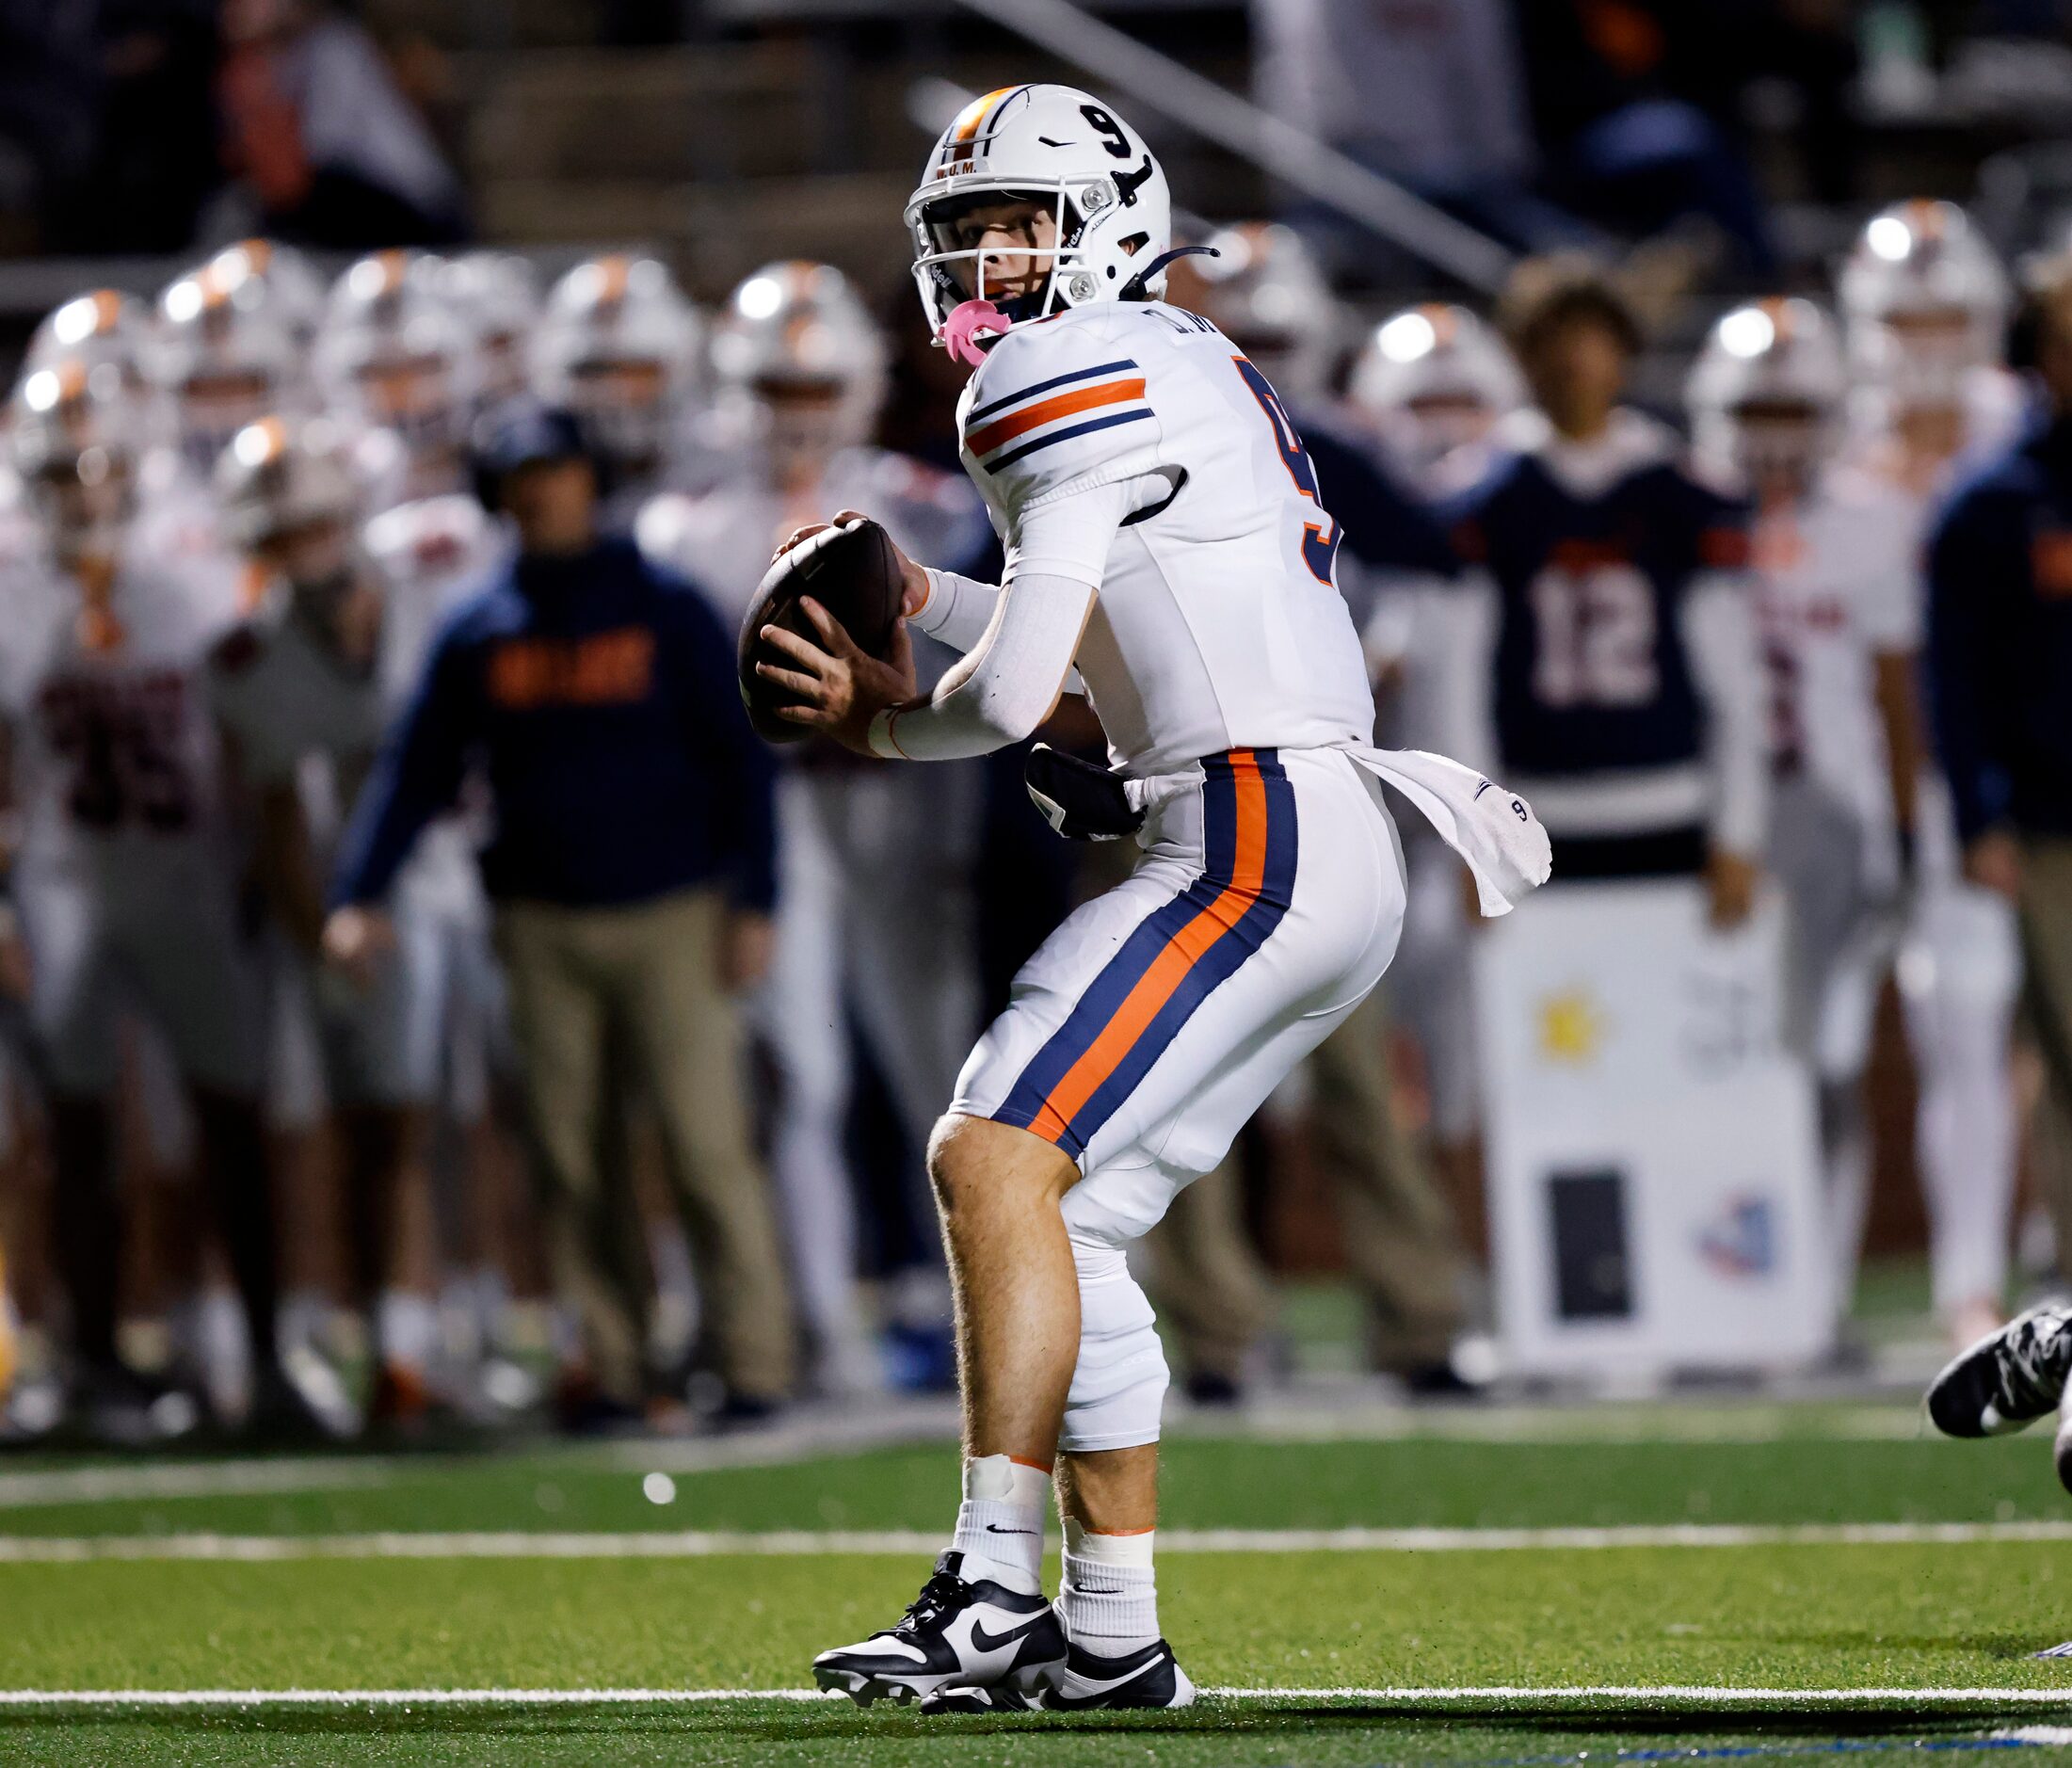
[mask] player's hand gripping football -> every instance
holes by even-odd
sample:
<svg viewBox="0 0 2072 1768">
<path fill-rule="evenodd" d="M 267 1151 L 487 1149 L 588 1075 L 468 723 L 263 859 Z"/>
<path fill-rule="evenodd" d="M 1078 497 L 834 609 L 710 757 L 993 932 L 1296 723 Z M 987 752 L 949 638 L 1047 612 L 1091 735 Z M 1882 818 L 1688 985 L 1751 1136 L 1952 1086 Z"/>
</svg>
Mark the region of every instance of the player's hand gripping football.
<svg viewBox="0 0 2072 1768">
<path fill-rule="evenodd" d="M 864 652 L 822 604 L 809 596 L 799 601 L 818 637 L 819 645 L 772 624 L 762 628 L 761 639 L 788 661 L 757 663 L 757 674 L 797 697 L 799 703 L 779 708 L 778 716 L 821 731 L 859 753 L 870 755 L 869 727 L 878 712 L 914 699 L 918 687 L 905 619 L 924 605 L 929 593 L 925 571 L 899 553 L 902 581 L 902 617 L 894 627 L 890 657 L 881 661 Z M 795 531 L 777 551 L 778 557 L 827 524 L 811 524 Z M 835 517 L 836 525 L 857 518 L 858 512 L 843 510 Z"/>
</svg>

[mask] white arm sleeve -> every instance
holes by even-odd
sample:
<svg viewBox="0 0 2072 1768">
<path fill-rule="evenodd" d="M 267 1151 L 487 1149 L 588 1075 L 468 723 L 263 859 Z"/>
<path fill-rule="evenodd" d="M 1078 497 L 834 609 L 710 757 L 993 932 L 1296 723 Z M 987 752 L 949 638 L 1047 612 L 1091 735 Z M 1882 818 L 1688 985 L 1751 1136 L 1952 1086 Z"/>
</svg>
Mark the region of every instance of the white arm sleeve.
<svg viewBox="0 0 2072 1768">
<path fill-rule="evenodd" d="M 946 672 L 926 703 L 879 713 L 871 729 L 871 747 L 879 755 L 917 760 L 949 760 L 988 753 L 1033 734 L 1065 689 L 1080 636 L 1093 604 L 1110 548 L 1124 517 L 1144 500 L 1164 494 L 1163 482 L 1152 481 L 1141 490 L 1131 483 L 1105 484 L 1023 510 L 1009 539 L 1007 581 L 993 596 L 987 626 L 962 661 Z M 976 605 L 990 587 L 957 578 L 959 609 L 968 593 Z"/>
<path fill-rule="evenodd" d="M 1713 787 L 1710 834 L 1715 846 L 1746 858 L 1759 857 L 1766 844 L 1769 779 L 1763 670 L 1748 582 L 1738 575 L 1717 572 L 1696 578 L 1686 597 L 1680 621 L 1695 683 L 1707 713 L 1706 751 Z"/>
<path fill-rule="evenodd" d="M 968 652 L 979 645 L 990 624 L 1002 587 L 933 568 L 925 569 L 931 591 L 921 610 L 911 617 L 909 623 L 917 630 L 959 651 Z"/>
</svg>

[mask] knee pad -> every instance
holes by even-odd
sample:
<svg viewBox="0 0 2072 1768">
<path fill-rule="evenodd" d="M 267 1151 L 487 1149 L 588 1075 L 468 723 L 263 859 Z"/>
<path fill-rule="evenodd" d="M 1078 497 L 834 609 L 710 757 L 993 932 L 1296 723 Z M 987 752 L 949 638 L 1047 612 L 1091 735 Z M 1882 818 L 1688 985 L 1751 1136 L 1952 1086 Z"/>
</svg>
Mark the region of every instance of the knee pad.
<svg viewBox="0 0 2072 1768">
<path fill-rule="evenodd" d="M 1068 1453 L 1130 1448 L 1157 1440 L 1168 1373 L 1149 1300 L 1129 1271 L 1123 1248 L 1073 1236 L 1072 1248 L 1078 1278 L 1082 1318 L 1079 1354 L 1068 1398 L 1059 1447 Z"/>
</svg>

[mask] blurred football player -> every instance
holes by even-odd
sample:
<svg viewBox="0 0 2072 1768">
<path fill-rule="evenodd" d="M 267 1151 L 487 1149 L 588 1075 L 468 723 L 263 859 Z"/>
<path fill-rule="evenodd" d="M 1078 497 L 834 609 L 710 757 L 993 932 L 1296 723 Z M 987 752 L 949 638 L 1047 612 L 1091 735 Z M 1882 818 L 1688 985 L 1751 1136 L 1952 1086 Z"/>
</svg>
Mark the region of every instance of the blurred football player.
<svg viewBox="0 0 2072 1768">
<path fill-rule="evenodd" d="M 533 387 L 548 404 L 575 412 L 606 483 L 606 526 L 626 529 L 645 501 L 668 484 L 701 373 L 705 331 L 698 313 L 661 262 L 613 254 L 589 260 L 571 268 L 553 286 L 534 342 L 532 362 Z"/>
<path fill-rule="evenodd" d="M 779 887 L 776 957 L 753 1012 L 783 1089 L 772 1152 L 820 1386 L 842 1390 L 883 1382 L 857 1297 L 855 1205 L 843 1143 L 850 1087 L 848 1025 L 853 1011 L 883 1072 L 917 1163 L 977 1023 L 974 918 L 970 891 L 982 787 L 974 763 L 922 773 L 861 762 L 825 743 L 801 751 L 779 785 Z M 645 550 L 708 588 L 730 629 L 737 629 L 771 553 L 786 537 L 830 508 L 870 507 L 901 545 L 925 556 L 972 560 L 991 541 L 981 506 L 963 481 L 868 444 L 884 390 L 884 346 L 874 320 L 843 276 L 830 265 L 794 261 L 764 265 L 735 289 L 713 338 L 716 422 L 734 434 L 747 471 L 702 496 L 665 492 L 642 509 L 635 531 Z M 945 1299 L 938 1263 L 933 1285 L 909 1281 L 907 1301 L 939 1318 Z M 955 653 L 924 642 L 939 675 Z"/>
<path fill-rule="evenodd" d="M 1346 329 L 1328 285 L 1300 234 L 1279 224 L 1246 223 L 1212 235 L 1209 253 L 1176 262 L 1167 297 L 1211 319 L 1270 380 L 1300 433 L 1343 537 L 1340 575 L 1379 677 L 1400 673 L 1401 650 L 1382 658 L 1377 649 L 1404 624 L 1405 603 L 1420 587 L 1449 583 L 1457 566 L 1438 520 L 1327 399 L 1330 370 Z M 1417 1391 L 1458 1391 L 1449 1349 L 1461 1322 L 1460 1250 L 1421 1148 L 1402 1131 L 1391 1100 L 1389 999 L 1378 988 L 1314 1053 L 1314 1131 L 1323 1169 L 1338 1189 L 1346 1257 L 1368 1304 L 1367 1358 L 1374 1368 L 1402 1376 Z M 1170 1309 L 1190 1358 L 1190 1386 L 1198 1397 L 1225 1397 L 1213 1384 L 1235 1380 L 1246 1311 L 1254 1333 L 1265 1324 L 1245 1285 L 1205 1282 L 1203 1271 L 1241 1271 L 1244 1248 L 1213 1246 L 1209 1224 L 1238 1216 L 1215 1198 L 1216 1186 L 1236 1180 L 1229 1164 L 1182 1194 L 1150 1243 L 1162 1264 L 1159 1289 L 1180 1304 Z M 1405 845 L 1414 900 L 1419 878 L 1413 852 L 1442 880 L 1442 892 L 1458 909 L 1458 867 L 1442 842 L 1412 832 Z M 1165 1269 L 1181 1245 L 1195 1251 L 1181 1269 Z"/>
<path fill-rule="evenodd" d="M 529 390 L 531 344 L 543 309 L 534 267 L 523 258 L 506 252 L 478 251 L 465 254 L 444 265 L 438 279 L 443 291 L 463 312 L 473 331 L 476 355 L 475 394 L 478 410 Z"/>
<path fill-rule="evenodd" d="M 410 1425 L 426 1413 L 435 1323 L 423 1272 L 398 1272 L 403 1186 L 419 1176 L 426 1118 L 441 1073 L 440 915 L 413 913 L 412 880 L 406 875 L 395 893 L 396 941 L 357 984 L 320 967 L 325 889 L 341 811 L 353 801 L 417 659 L 410 648 L 424 621 L 390 617 L 391 595 L 361 541 L 361 488 L 342 428 L 334 421 L 266 419 L 237 432 L 216 475 L 228 532 L 265 578 L 263 602 L 214 648 L 207 683 L 236 777 L 255 806 L 256 872 L 281 950 L 273 968 L 291 1012 L 311 1025 L 345 1159 L 348 1270 L 353 1301 L 369 1320 L 377 1374 L 366 1415 L 375 1425 Z"/>
<path fill-rule="evenodd" d="M 219 276 L 214 261 L 169 283 L 158 301 L 158 324 L 151 355 L 153 375 L 168 401 L 182 455 L 188 472 L 206 482 L 231 438 L 243 426 L 269 413 L 298 407 L 305 379 L 302 358 L 279 310 L 266 299 L 266 286 L 256 278 Z"/>
<path fill-rule="evenodd" d="M 1207 320 L 1161 301 L 1171 242 L 1164 175 L 1134 129 L 1084 91 L 1039 84 L 1001 89 L 971 104 L 939 139 L 908 209 L 919 294 L 943 346 L 975 367 L 959 412 L 965 460 L 1006 548 L 1004 586 L 904 566 L 908 619 L 967 654 L 924 696 L 900 627 L 887 661 L 864 655 L 817 603 L 805 602 L 819 645 L 765 625 L 761 677 L 799 701 L 785 715 L 880 758 L 942 762 L 989 752 L 1029 736 L 1065 691 L 1084 692 L 1106 729 L 1114 772 L 1032 751 L 1036 794 L 1062 828 L 1135 833 L 1145 855 L 1127 881 L 1071 914 L 1016 978 L 1011 1003 L 969 1058 L 930 1151 L 957 1292 L 965 1427 L 964 1501 L 949 1551 L 896 1626 L 815 1660 L 816 1680 L 858 1698 L 924 1696 L 930 1711 L 1184 1706 L 1195 1691 L 1159 1633 L 1152 1557 L 1160 1412 L 1167 1375 L 1150 1309 L 1125 1256 L 1182 1187 L 1221 1162 L 1239 1129 L 1286 1074 L 1356 1007 L 1388 965 L 1403 913 L 1402 866 L 1375 770 L 1447 821 L 1481 869 L 1493 912 L 1544 876 L 1545 838 L 1524 802 L 1437 758 L 1388 757 L 1369 747 L 1373 707 L 1359 642 L 1334 579 L 1339 527 L 1321 501 L 1314 468 L 1270 382 Z M 1040 1590 L 1044 1507 L 1054 1463 L 1067 1526 L 1063 1595 L 1055 1614 Z"/>
<path fill-rule="evenodd" d="M 1472 566 L 1466 583 L 1486 622 L 1478 666 L 1448 687 L 1455 749 L 1517 775 L 1550 830 L 1560 881 L 1651 876 L 1703 877 L 1714 924 L 1737 925 L 1752 909 L 1767 830 L 1767 756 L 1743 505 L 1693 476 L 1675 433 L 1621 402 L 1640 330 L 1629 308 L 1600 274 L 1579 261 L 1543 260 L 1522 266 L 1505 298 L 1505 328 L 1536 404 L 1508 423 L 1489 473 L 1456 503 L 1456 542 Z"/>
<path fill-rule="evenodd" d="M 1848 386 L 1840 341 L 1829 317 L 1808 299 L 1780 297 L 1736 307 L 1715 324 L 1686 385 L 1697 452 L 1750 490 L 1758 506 L 1753 546 L 1758 619 L 1769 684 L 1771 793 L 1768 864 L 1788 893 L 1791 915 L 1792 1039 L 1818 1081 L 1836 1309 L 1845 1314 L 1852 1295 L 1869 1192 L 1870 1150 L 1863 1088 L 1877 990 L 1896 942 L 1903 851 L 1909 851 L 1921 739 L 1915 683 L 1920 622 L 1909 503 L 1889 482 L 1837 457 Z"/>
<path fill-rule="evenodd" d="M 244 298 L 266 309 L 290 338 L 299 361 L 306 365 L 324 322 L 327 300 L 325 282 L 308 258 L 298 249 L 256 236 L 225 248 L 209 260 L 206 269 L 214 281 L 236 294 L 254 284 L 260 293 Z"/>
<path fill-rule="evenodd" d="M 1422 498 L 1438 505 L 1475 485 L 1490 469 L 1502 425 L 1526 402 L 1522 378 L 1506 345 L 1484 318 L 1463 305 L 1425 303 L 1389 314 L 1374 327 L 1353 360 L 1347 403 L 1401 477 Z M 1421 824 L 1405 833 L 1408 898 L 1402 941 L 1390 973 L 1389 993 L 1414 1031 L 1424 1059 L 1435 1153 L 1463 1219 L 1479 1222 L 1483 1195 L 1474 1030 L 1468 969 L 1470 917 L 1452 853 Z M 1390 688 L 1383 718 L 1391 740 L 1408 747 L 1444 747 L 1448 688 L 1466 656 L 1480 676 L 1473 607 L 1455 591 L 1458 562 L 1449 552 L 1424 570 L 1407 563 L 1386 582 L 1363 631 L 1372 666 Z"/>
<path fill-rule="evenodd" d="M 44 515 L 45 555 L 9 568 L 1 668 L 12 789 L 24 824 L 14 886 L 30 983 L 29 1014 L 48 1077 L 58 1262 L 72 1297 L 81 1401 L 104 1430 L 145 1435 L 166 1415 L 162 1401 L 120 1361 L 114 1337 L 121 1223 L 113 1168 L 118 1016 L 123 1007 L 144 1014 L 171 1047 L 199 1128 L 203 1181 L 238 1289 L 257 1372 L 252 1422 L 263 1429 L 308 1422 L 306 1408 L 275 1357 L 276 1246 L 257 1101 L 260 1057 L 254 968 L 236 922 L 236 851 L 228 828 L 216 739 L 200 679 L 207 651 L 235 613 L 236 571 L 178 516 L 139 498 L 136 409 L 113 365 L 61 361 L 24 382 L 12 426 L 18 459 Z"/>
<path fill-rule="evenodd" d="M 479 371 L 468 321 L 442 287 L 440 261 L 399 249 L 366 255 L 346 269 L 332 287 L 314 353 L 314 370 L 327 411 L 362 426 L 367 434 L 357 447 L 361 472 L 372 484 L 375 508 L 442 497 L 467 489 L 466 443 Z"/>
<path fill-rule="evenodd" d="M 1916 1142 L 1931 1225 L 1931 1272 L 1935 1306 L 1953 1342 L 1968 1342 L 1999 1323 L 2017 1158 L 2018 1125 L 2008 1052 L 2022 968 L 2014 913 L 2004 899 L 1964 879 L 1947 786 L 1932 770 L 1920 781 L 1916 897 L 1898 973 L 1920 1083 Z M 2018 394 L 2000 363 L 2010 295 L 2004 271 L 1964 211 L 1947 202 L 1909 201 L 1893 206 L 1868 222 L 1839 281 L 1849 361 L 1857 383 L 1858 450 L 1865 470 L 1886 480 L 1909 506 L 1905 543 L 1919 555 L 1932 512 L 1960 456 L 2004 440 L 2016 421 Z"/>
<path fill-rule="evenodd" d="M 331 393 L 330 411 L 372 427 L 354 444 L 356 470 L 375 482 L 361 542 L 385 588 L 382 655 L 392 688 L 412 679 L 444 612 L 476 588 L 507 555 L 508 543 L 474 492 L 467 450 L 471 410 L 481 374 L 473 332 L 442 284 L 447 266 L 426 257 L 387 251 L 360 259 L 335 284 L 318 354 L 319 378 Z M 438 819 L 419 845 L 409 871 L 413 958 L 399 972 L 412 1026 L 431 1025 L 446 1083 L 442 1102 L 455 1122 L 479 1127 L 490 1112 L 490 1053 L 503 1045 L 503 997 L 490 943 L 490 915 L 473 854 L 482 836 L 478 815 L 467 808 Z M 479 1137 L 472 1136 L 468 1158 L 460 1162 L 465 1218 L 484 1219 L 489 1173 Z M 499 1285 L 484 1271 L 471 1281 L 476 1297 L 464 1310 L 477 1316 L 497 1310 Z M 493 1331 L 493 1321 L 476 1317 L 470 1331 L 478 1339 Z"/>
<path fill-rule="evenodd" d="M 1373 425 L 1389 458 L 1412 483 L 1431 496 L 1467 489 L 1486 470 L 1497 423 L 1525 403 L 1525 390 L 1516 364 L 1500 336 L 1475 313 L 1456 304 L 1426 303 L 1394 313 L 1376 326 L 1355 359 L 1347 390 L 1351 405 Z"/>
</svg>

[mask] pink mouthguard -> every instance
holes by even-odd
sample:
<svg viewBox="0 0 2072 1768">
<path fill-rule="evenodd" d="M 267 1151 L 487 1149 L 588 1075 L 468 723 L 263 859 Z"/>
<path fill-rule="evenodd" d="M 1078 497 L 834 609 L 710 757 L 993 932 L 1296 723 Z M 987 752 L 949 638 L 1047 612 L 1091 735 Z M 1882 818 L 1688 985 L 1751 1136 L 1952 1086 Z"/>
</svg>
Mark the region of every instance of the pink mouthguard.
<svg viewBox="0 0 2072 1768">
<path fill-rule="evenodd" d="M 945 348 L 952 359 L 974 367 L 983 362 L 986 344 L 1004 334 L 1013 323 L 992 302 L 975 298 L 964 301 L 952 311 L 938 332 L 936 341 Z"/>
</svg>

